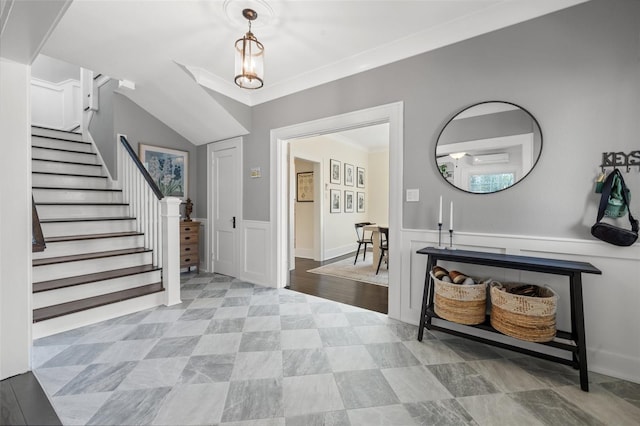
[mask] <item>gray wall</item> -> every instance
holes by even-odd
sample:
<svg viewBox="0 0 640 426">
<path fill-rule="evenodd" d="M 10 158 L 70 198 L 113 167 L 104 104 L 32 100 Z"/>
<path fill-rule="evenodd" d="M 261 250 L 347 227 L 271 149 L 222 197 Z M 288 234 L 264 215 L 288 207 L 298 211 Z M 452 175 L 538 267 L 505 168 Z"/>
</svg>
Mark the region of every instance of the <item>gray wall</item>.
<svg viewBox="0 0 640 426">
<path fill-rule="evenodd" d="M 198 159 L 196 146 L 131 101 L 127 98 L 117 93 L 113 97 L 114 105 L 114 127 L 115 133 L 125 134 L 134 151 L 138 153 L 140 143 L 185 151 L 189 151 L 188 192 L 188 196 L 192 199 L 196 213 L 202 211 L 198 197 L 199 189 L 199 183 L 197 179 Z"/>
<path fill-rule="evenodd" d="M 112 177 L 117 179 L 116 150 L 116 145 L 115 140 L 116 134 L 114 130 L 114 108 L 113 104 L 114 90 L 118 88 L 118 80 L 111 80 L 99 88 L 98 103 L 98 111 L 95 112 L 89 126 L 89 130 L 100 153 Z"/>
<path fill-rule="evenodd" d="M 403 227 L 408 228 L 435 228 L 438 196 L 464 207 L 457 209 L 455 221 L 460 231 L 567 237 L 587 237 L 595 216 L 595 205 L 599 199 L 593 193 L 593 183 L 602 151 L 626 151 L 636 149 L 640 126 L 640 62 L 639 58 L 640 2 L 633 0 L 596 0 L 437 50 L 253 107 L 252 133 L 244 138 L 244 175 L 248 176 L 251 167 L 262 167 L 263 179 L 245 179 L 244 219 L 269 221 L 269 133 L 271 129 L 398 101 L 404 101 L 404 165 L 403 188 L 420 188 L 420 202 L 404 204 Z M 472 195 L 457 190 L 446 183 L 438 173 L 433 157 L 437 137 L 443 125 L 461 109 L 472 104 L 490 100 L 502 100 L 515 103 L 528 110 L 540 124 L 545 141 L 539 164 L 525 180 L 509 190 L 489 195 Z M 639 173 L 630 173 L 627 182 L 632 191 L 640 189 Z"/>
</svg>

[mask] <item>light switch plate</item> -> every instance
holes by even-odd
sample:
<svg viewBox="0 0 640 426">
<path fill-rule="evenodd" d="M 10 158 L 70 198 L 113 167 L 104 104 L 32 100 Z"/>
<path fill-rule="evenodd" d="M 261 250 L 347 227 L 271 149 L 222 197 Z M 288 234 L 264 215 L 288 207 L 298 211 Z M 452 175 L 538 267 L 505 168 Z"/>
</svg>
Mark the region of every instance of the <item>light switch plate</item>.
<svg viewBox="0 0 640 426">
<path fill-rule="evenodd" d="M 407 189 L 406 192 L 406 201 L 409 202 L 418 202 L 419 200 L 419 189 Z"/>
</svg>

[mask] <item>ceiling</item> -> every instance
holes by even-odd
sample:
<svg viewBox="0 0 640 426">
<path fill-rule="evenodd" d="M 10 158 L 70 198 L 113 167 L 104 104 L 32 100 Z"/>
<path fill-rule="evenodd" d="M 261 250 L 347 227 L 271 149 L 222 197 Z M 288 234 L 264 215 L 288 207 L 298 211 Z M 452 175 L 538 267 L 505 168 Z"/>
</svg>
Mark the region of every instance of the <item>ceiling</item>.
<svg viewBox="0 0 640 426">
<path fill-rule="evenodd" d="M 585 0 L 324 0 L 191 0 L 74 0 L 42 49 L 44 54 L 136 84 L 135 91 L 122 90 L 124 94 L 197 145 L 247 133 L 251 130 L 244 126 L 213 99 L 201 85 L 250 107 L 254 105 L 399 60 L 580 3 Z M 247 31 L 247 22 L 239 15 L 244 6 L 258 10 L 258 19 L 253 25 L 253 33 L 265 45 L 265 86 L 252 92 L 234 85 L 233 43 Z M 220 131 L 211 132 L 211 116 L 220 127 Z M 180 116 L 181 110 L 189 113 L 189 117 Z"/>
</svg>

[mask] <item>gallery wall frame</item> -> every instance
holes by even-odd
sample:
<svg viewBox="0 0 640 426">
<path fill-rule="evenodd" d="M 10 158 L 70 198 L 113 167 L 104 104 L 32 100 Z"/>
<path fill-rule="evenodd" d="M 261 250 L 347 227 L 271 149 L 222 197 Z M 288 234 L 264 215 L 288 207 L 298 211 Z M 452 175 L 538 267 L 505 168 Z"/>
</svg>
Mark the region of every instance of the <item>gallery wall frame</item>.
<svg viewBox="0 0 640 426">
<path fill-rule="evenodd" d="M 341 184 L 341 162 L 337 160 L 333 159 L 330 159 L 330 183 L 335 184 Z"/>
<path fill-rule="evenodd" d="M 355 173 L 354 172 L 354 165 L 346 163 L 344 165 L 344 185 L 347 186 L 354 186 Z"/>
<path fill-rule="evenodd" d="M 361 167 L 357 167 L 357 175 L 356 179 L 357 187 L 360 188 L 364 188 L 365 186 L 365 169 Z"/>
<path fill-rule="evenodd" d="M 363 192 L 357 192 L 357 197 L 356 208 L 358 213 L 362 213 L 365 212 L 365 193 Z"/>
<path fill-rule="evenodd" d="M 350 190 L 345 190 L 344 193 L 344 212 L 347 213 L 353 213 L 354 211 L 354 191 Z"/>
<path fill-rule="evenodd" d="M 314 202 L 314 196 L 313 192 L 314 186 L 314 172 L 301 172 L 297 174 L 297 181 L 296 200 L 299 202 Z"/>
<path fill-rule="evenodd" d="M 330 213 L 340 213 L 341 211 L 341 193 L 342 191 L 338 189 L 331 189 L 330 192 Z"/>
<path fill-rule="evenodd" d="M 185 202 L 188 192 L 188 182 L 189 152 L 185 151 L 156 146 L 139 143 L 139 159 L 164 196 L 170 196 L 180 198 Z"/>
</svg>

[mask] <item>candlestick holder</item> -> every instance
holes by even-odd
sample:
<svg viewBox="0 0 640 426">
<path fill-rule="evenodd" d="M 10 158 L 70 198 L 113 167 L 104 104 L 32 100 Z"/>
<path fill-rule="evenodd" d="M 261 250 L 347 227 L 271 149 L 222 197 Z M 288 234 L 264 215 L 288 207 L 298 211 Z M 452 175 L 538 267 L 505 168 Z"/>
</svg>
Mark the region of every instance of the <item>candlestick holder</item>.
<svg viewBox="0 0 640 426">
<path fill-rule="evenodd" d="M 447 246 L 446 249 L 451 250 L 456 250 L 452 245 L 453 233 L 453 229 L 449 229 L 450 244 L 448 248 Z"/>
<path fill-rule="evenodd" d="M 438 223 L 438 249 L 443 249 L 447 248 L 442 244 L 442 222 Z"/>
</svg>

